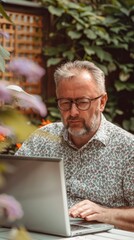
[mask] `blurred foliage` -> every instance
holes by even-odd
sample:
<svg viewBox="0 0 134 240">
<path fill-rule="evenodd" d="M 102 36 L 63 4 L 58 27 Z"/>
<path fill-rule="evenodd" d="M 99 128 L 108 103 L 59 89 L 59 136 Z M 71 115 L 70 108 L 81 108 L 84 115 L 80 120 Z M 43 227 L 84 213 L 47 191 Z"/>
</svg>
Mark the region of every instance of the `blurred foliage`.
<svg viewBox="0 0 134 240">
<path fill-rule="evenodd" d="M 36 129 L 38 128 L 33 125 L 32 125 L 28 118 L 24 115 L 19 113 L 21 112 L 17 110 L 9 107 L 4 109 L 6 110 L 0 111 L 0 115 L 1 121 L 5 124 L 3 125 L 10 126 L 15 136 L 17 136 L 17 141 L 19 142 L 23 142 L 28 136 L 28 135 Z"/>
<path fill-rule="evenodd" d="M 10 53 L 4 48 L 0 45 L 0 71 L 4 72 L 5 70 L 5 60 L 8 60 L 10 57 Z M 6 20 L 12 23 L 13 25 L 13 23 L 5 11 L 2 5 L 0 3 L 0 13 L 5 19 L 6 17 Z"/>
<path fill-rule="evenodd" d="M 59 110 L 56 105 L 55 102 L 55 98 L 50 98 L 46 100 L 46 104 L 48 105 L 47 110 L 48 110 L 48 114 L 46 118 L 44 119 L 48 120 L 47 119 L 51 121 L 52 122 L 58 121 L 62 118 L 61 117 Z"/>
<path fill-rule="evenodd" d="M 107 85 L 107 89 L 109 96 L 109 100 L 105 112 L 107 119 L 116 123 L 123 127 L 130 132 L 134 132 L 134 118 L 132 117 L 134 113 L 134 101 L 133 96 L 134 84 L 133 80 L 134 76 L 134 5 L 132 0 L 122 0 L 88 1 L 76 0 L 72 1 L 66 0 L 39 0 L 47 11 L 50 13 L 51 19 L 51 24 L 50 22 L 51 29 L 49 35 L 48 44 L 44 46 L 44 54 L 47 59 L 47 66 L 57 65 L 69 60 L 82 59 L 92 61 L 105 72 Z"/>
<path fill-rule="evenodd" d="M 9 237 L 10 240 L 32 240 L 33 239 L 30 234 L 30 233 L 27 232 L 25 228 L 26 227 L 21 226 L 23 227 L 16 228 L 18 227 L 14 227 L 10 232 Z"/>
<path fill-rule="evenodd" d="M 7 107 L 0 109 L 0 121 L 6 126 L 10 126 L 10 128 L 12 131 L 12 136 L 8 137 L 6 137 L 4 141 L 0 141 L 0 152 L 2 152 L 6 149 L 9 148 L 9 151 L 11 145 L 15 147 L 17 151 L 17 149 L 15 144 L 17 143 L 21 143 L 26 139 L 27 139 L 30 134 L 37 129 L 37 126 L 36 126 L 30 122 L 30 121 L 25 115 L 21 114 L 20 115 L 20 111 L 9 106 L 10 107 L 5 106 Z"/>
<path fill-rule="evenodd" d="M 1 46 L 0 47 L 0 69 L 3 73 L 5 70 L 5 60 L 8 60 L 10 58 L 10 54 L 6 49 Z"/>
<path fill-rule="evenodd" d="M 36 130 L 37 126 L 33 125 L 26 116 L 25 116 L 18 110 L 13 105 L 13 99 L 11 99 L 11 103 L 9 100 L 12 94 L 6 92 L 6 88 L 7 84 L 3 81 L 0 87 L 0 144 L 0 153 L 6 153 L 13 154 L 21 144 L 20 143 L 24 141 L 32 132 Z M 19 219 L 23 216 L 23 211 L 20 205 L 17 200 L 13 197 L 5 194 L 0 194 L 0 217 L 1 225 L 6 222 L 12 221 L 16 221 L 14 220 Z M 9 233 L 8 239 L 13 240 L 33 240 L 29 234 L 24 227 L 13 227 Z M 6 179 L 5 174 L 10 173 L 14 173 L 14 166 L 7 164 L 0 159 L 0 189 L 6 184 Z M 0 71 L 5 72 L 5 60 L 8 60 L 10 56 L 9 52 L 0 45 Z M 11 22 L 11 21 L 7 15 L 1 4 L 0 5 L 0 14 L 4 17 Z M 40 105 L 41 103 L 40 101 L 35 101 L 32 96 L 31 104 L 32 99 L 36 109 L 38 104 Z M 7 33 L 0 31 L 0 36 L 5 37 Z M 25 100 L 28 106 L 28 99 L 22 97 L 25 97 L 21 95 L 21 99 Z M 36 68 L 35 65 L 36 72 L 38 72 Z M 43 107 L 41 104 L 41 110 Z M 7 128 L 10 131 L 6 131 Z M 8 135 L 7 132 L 11 132 Z M 21 93 L 19 91 L 18 95 Z M 5 130 L 5 135 L 4 132 L 4 128 Z M 17 95 L 16 100 L 17 102 Z"/>
<path fill-rule="evenodd" d="M 10 91 L 7 93 L 5 89 L 7 85 L 9 90 L 8 82 L 7 84 L 5 80 L 1 85 L 0 100 L 0 127 L 2 126 L 12 131 L 11 132 L 10 136 L 0 132 L 0 153 L 13 154 L 18 148 L 21 143 L 28 138 L 31 133 L 36 130 L 38 126 L 32 121 L 32 117 L 34 114 L 34 110 L 39 113 L 35 115 L 36 117 L 40 115 L 44 116 L 46 112 L 46 108 L 44 104 L 40 98 L 35 99 L 32 95 L 28 94 L 22 89 L 18 86 L 14 85 L 10 85 Z M 31 60 L 26 59 L 22 58 L 17 58 L 10 62 L 11 71 L 16 72 L 21 78 L 23 80 L 22 76 L 25 77 L 24 81 L 30 81 L 37 82 L 42 76 L 45 72 L 43 68 Z M 0 44 L 0 71 L 5 72 L 5 61 L 10 59 L 10 53 L 4 48 Z M 8 21 L 13 24 L 14 24 L 7 14 L 2 5 L 0 3 L 0 14 Z M 1 30 L 0 33 L 1 37 L 5 37 L 10 39 L 7 33 Z M 26 110 L 22 111 L 25 107 L 30 110 L 30 119 Z M 11 99 L 6 100 L 8 94 Z M 25 70 L 23 67 L 26 62 Z M 19 108 L 19 104 L 21 104 L 20 106 Z M 6 101 L 7 100 L 7 104 Z"/>
<path fill-rule="evenodd" d="M 1 14 L 5 19 L 13 24 L 12 20 L 10 18 L 7 14 L 2 5 L 1 4 L 0 2 L 0 12 Z"/>
</svg>

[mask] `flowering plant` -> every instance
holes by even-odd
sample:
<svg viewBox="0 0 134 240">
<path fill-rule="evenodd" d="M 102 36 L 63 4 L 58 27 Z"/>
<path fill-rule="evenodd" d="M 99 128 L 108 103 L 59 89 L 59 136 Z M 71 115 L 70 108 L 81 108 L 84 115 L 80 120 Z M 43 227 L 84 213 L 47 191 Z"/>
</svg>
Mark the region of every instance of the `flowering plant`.
<svg viewBox="0 0 134 240">
<path fill-rule="evenodd" d="M 27 117 L 20 113 L 20 109 L 26 109 L 30 108 L 37 113 L 42 116 L 46 116 L 47 110 L 45 105 L 39 96 L 38 97 L 27 93 L 20 87 L 15 85 L 9 85 L 9 83 L 1 80 L 0 83 L 0 152 L 1 152 L 12 144 L 16 142 L 23 142 L 28 135 L 36 129 L 36 126 L 30 123 Z M 25 77 L 25 81 L 33 81 L 35 82 L 39 80 L 39 78 L 43 76 L 45 72 L 43 68 L 36 64 L 32 60 L 24 59 L 19 58 L 17 63 L 17 59 L 15 59 L 9 63 L 9 67 L 10 71 L 12 70 L 16 74 Z M 22 217 L 23 215 L 23 211 L 18 201 L 11 196 L 4 194 L 0 194 L 0 219 L 3 220 L 6 216 L 6 220 L 13 221 Z M 20 231 L 16 231 L 11 235 L 11 239 L 19 239 L 21 234 L 23 239 L 30 239 L 25 230 L 21 229 Z M 9 170 L 6 165 L 0 165 L 0 174 L 1 186 L 3 182 L 2 175 Z M 25 68 L 24 72 L 24 64 L 26 63 Z"/>
<path fill-rule="evenodd" d="M 39 96 L 38 97 L 27 93 L 20 87 L 15 85 L 9 85 L 9 83 L 1 80 L 0 83 L 0 152 L 1 152 L 15 142 L 23 142 L 28 135 L 35 130 L 36 127 L 28 121 L 28 118 L 22 114 L 20 114 L 20 109 L 26 109 L 30 108 L 31 109 L 43 117 L 47 115 L 47 110 L 45 105 Z M 45 74 L 45 70 L 31 60 L 26 59 L 22 59 L 18 58 L 20 59 L 15 59 L 9 63 L 9 68 L 11 72 L 11 70 L 16 74 L 25 77 L 25 81 L 32 81 L 36 82 Z M 0 194 L 0 218 L 1 220 L 5 219 L 9 221 L 13 221 L 22 217 L 23 215 L 23 211 L 18 201 L 11 196 L 4 194 Z M 23 239 L 30 239 L 30 238 L 24 228 L 20 230 L 17 230 L 10 235 L 11 239 L 21 239 L 21 235 Z M 3 183 L 3 173 L 8 172 L 8 167 L 2 163 L 0 165 L 0 174 L 1 186 Z M 25 70 L 23 69 L 25 65 Z"/>
<path fill-rule="evenodd" d="M 28 94 L 19 86 L 13 85 L 15 84 L 10 85 L 8 81 L 1 80 L 0 83 L 0 153 L 1 153 L 10 146 L 15 143 L 18 142 L 17 146 L 20 146 L 23 141 L 28 137 L 28 135 L 36 129 L 36 126 L 30 122 L 28 118 L 22 114 L 20 110 L 29 109 L 44 117 L 48 113 L 45 105 L 42 101 L 41 97 Z M 21 58 L 14 58 L 8 65 L 8 70 L 14 74 L 14 76 L 19 76 L 22 81 L 29 82 L 38 82 L 45 73 L 44 69 L 36 63 L 29 59 Z M 4 194 L 0 194 L 0 221 L 13 221 L 22 217 L 23 215 L 23 210 L 21 206 L 17 200 L 12 196 L 7 195 L 3 193 Z M 29 240 L 31 239 L 29 235 L 23 227 L 19 230 L 13 228 L 9 237 L 12 240 Z M 10 56 L 9 52 L 0 45 L 0 69 L 3 73 L 5 70 L 5 60 L 9 60 Z M 12 166 L 8 166 L 1 162 L 0 165 L 0 188 L 6 183 L 6 179 L 4 177 L 4 172 L 12 172 Z M 0 12 L 8 21 L 12 22 L 4 10 L 0 3 Z M 4 37 L 9 38 L 8 34 L 0 30 L 0 36 Z"/>
<path fill-rule="evenodd" d="M 19 203 L 14 197 L 4 194 L 1 194 L 0 197 L 0 215 L 1 217 L 6 216 L 6 219 L 9 221 L 13 221 L 22 217 L 23 215 L 23 211 L 20 204 Z"/>
<path fill-rule="evenodd" d="M 0 146 L 0 151 L 8 147 L 11 143 L 14 144 L 14 142 L 23 142 L 27 138 L 30 133 L 34 131 L 36 127 L 29 121 L 27 117 L 21 114 L 18 109 L 31 109 L 38 114 L 43 117 L 47 115 L 47 109 L 40 96 L 37 96 L 26 93 L 21 87 L 15 85 L 11 85 L 6 81 L 0 81 L 0 141 L 1 139 Z M 30 81 L 37 82 L 45 73 L 44 69 L 32 61 L 32 60 L 16 58 L 9 63 L 8 67 L 10 71 L 12 70 L 15 75 L 23 76 L 25 81 L 28 82 Z M 25 71 L 23 70 L 25 66 Z"/>
</svg>

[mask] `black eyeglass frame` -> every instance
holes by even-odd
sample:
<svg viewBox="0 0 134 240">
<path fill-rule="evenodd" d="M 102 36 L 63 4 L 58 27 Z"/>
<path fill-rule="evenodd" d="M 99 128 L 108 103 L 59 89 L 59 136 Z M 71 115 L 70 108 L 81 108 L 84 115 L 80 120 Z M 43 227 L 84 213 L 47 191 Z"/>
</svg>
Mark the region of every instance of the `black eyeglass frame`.
<svg viewBox="0 0 134 240">
<path fill-rule="evenodd" d="M 54 100 L 58 103 L 57 104 L 59 109 L 63 111 L 69 111 L 72 107 L 72 103 L 74 103 L 79 110 L 84 111 L 88 110 L 90 108 L 91 104 L 91 102 L 100 98 L 104 95 L 103 94 L 95 98 L 86 98 L 88 97 L 82 98 L 73 99 L 65 98 L 58 98 Z M 79 108 L 78 104 L 80 104 L 76 102 L 79 100 L 83 100 L 81 99 L 85 99 L 90 101 L 88 102 L 89 104 L 88 108 L 84 109 Z M 58 102 L 60 101 L 58 100 L 63 100 L 61 99 L 67 100 L 70 105 L 68 109 L 64 109 L 60 107 Z"/>
</svg>

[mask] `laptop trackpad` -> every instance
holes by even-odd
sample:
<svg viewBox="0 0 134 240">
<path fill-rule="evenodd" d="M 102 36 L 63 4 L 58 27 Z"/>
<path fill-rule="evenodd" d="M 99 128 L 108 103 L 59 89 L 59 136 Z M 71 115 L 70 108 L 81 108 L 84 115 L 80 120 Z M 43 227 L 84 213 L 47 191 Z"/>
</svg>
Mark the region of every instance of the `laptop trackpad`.
<svg viewBox="0 0 134 240">
<path fill-rule="evenodd" d="M 96 229 L 96 231 L 102 228 L 102 229 L 109 226 L 110 228 L 110 225 L 109 224 L 101 223 L 100 223 L 96 221 L 89 222 L 80 218 L 70 218 L 71 231 L 74 231 L 88 229 Z"/>
</svg>

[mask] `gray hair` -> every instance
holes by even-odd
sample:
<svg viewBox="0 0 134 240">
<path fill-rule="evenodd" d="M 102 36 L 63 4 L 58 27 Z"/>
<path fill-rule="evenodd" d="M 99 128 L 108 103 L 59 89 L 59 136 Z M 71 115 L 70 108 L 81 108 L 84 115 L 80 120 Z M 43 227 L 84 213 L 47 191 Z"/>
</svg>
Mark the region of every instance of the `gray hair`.
<svg viewBox="0 0 134 240">
<path fill-rule="evenodd" d="M 105 79 L 104 72 L 93 63 L 94 62 L 84 61 L 77 60 L 73 62 L 68 62 L 62 65 L 60 66 L 62 67 L 57 68 L 54 74 L 54 78 L 56 86 L 57 87 L 59 82 L 64 79 L 70 79 L 74 77 L 74 76 L 78 76 L 80 71 L 83 70 L 88 70 L 86 71 L 93 75 L 93 79 L 98 87 L 100 91 L 106 91 L 105 83 Z"/>
</svg>

